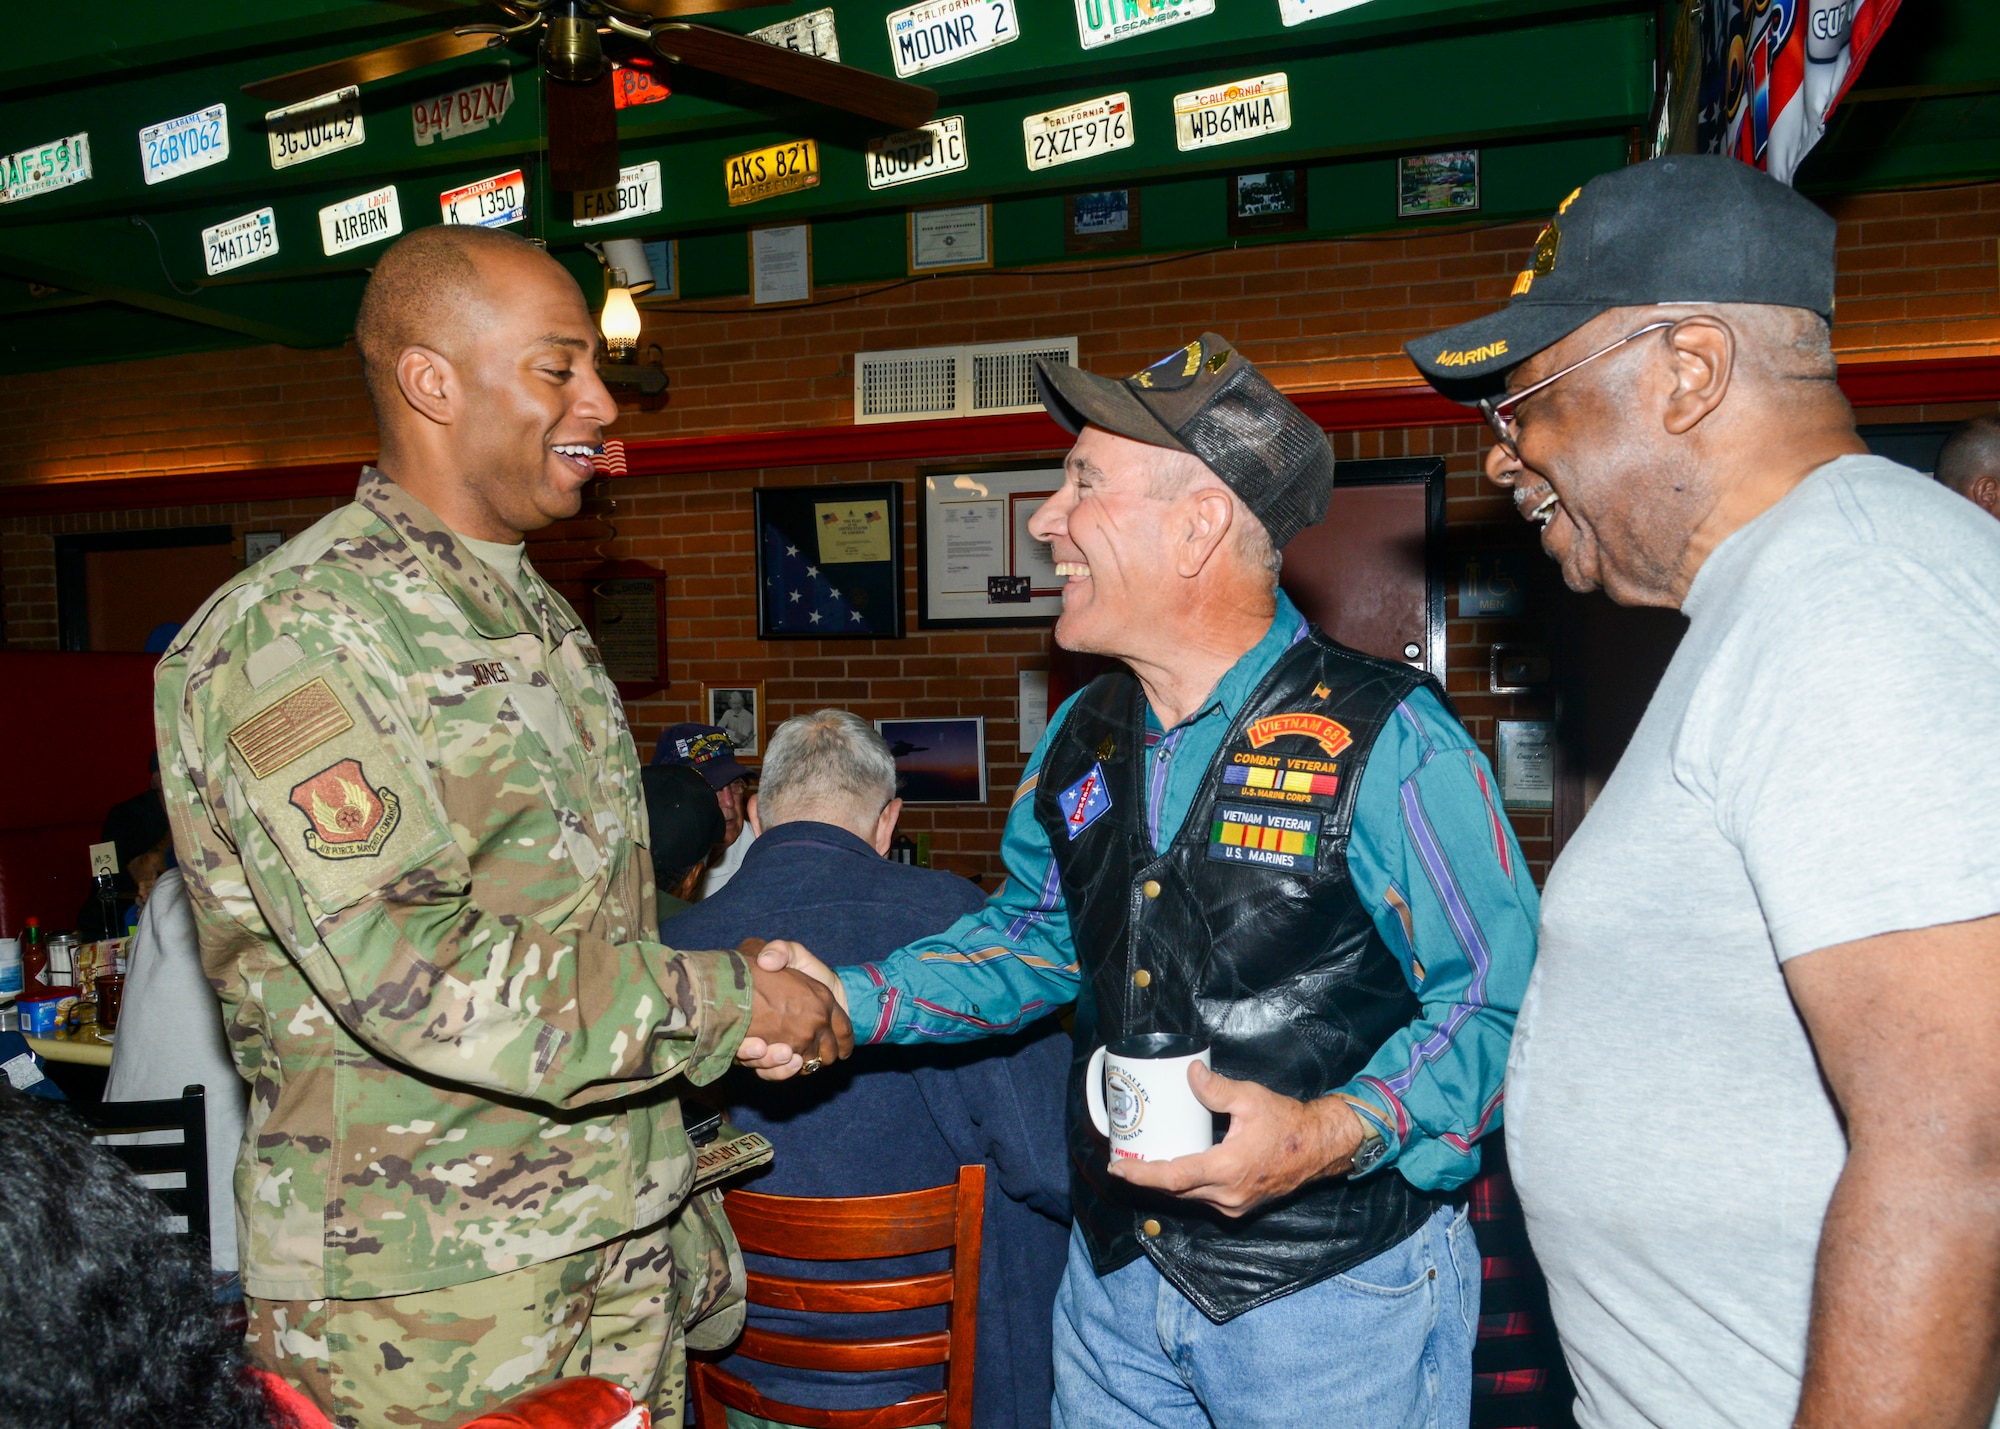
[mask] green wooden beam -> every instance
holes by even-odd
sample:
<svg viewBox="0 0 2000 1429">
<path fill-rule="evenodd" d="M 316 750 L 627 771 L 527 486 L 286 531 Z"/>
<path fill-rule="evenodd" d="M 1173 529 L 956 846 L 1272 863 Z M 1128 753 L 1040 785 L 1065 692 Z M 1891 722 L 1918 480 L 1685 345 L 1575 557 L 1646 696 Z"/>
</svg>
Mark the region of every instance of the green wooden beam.
<svg viewBox="0 0 2000 1429">
<path fill-rule="evenodd" d="M 108 304 L 81 311 L 16 314 L 0 319 L 0 373 L 13 374 L 146 359 L 253 345 L 253 339 L 161 314 Z"/>
<path fill-rule="evenodd" d="M 1805 157 L 1794 180 L 1801 191 L 1819 195 L 2000 180 L 2000 94 L 1989 93 L 1870 104 L 1838 108 L 1827 136 Z"/>
</svg>

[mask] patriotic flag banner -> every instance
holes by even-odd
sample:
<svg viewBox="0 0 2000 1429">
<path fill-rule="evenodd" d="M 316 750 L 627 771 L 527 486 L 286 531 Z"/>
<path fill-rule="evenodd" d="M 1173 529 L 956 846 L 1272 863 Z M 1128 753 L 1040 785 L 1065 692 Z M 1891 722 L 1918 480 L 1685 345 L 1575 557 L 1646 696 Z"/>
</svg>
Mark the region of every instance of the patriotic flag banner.
<svg viewBox="0 0 2000 1429">
<path fill-rule="evenodd" d="M 776 526 L 767 523 L 764 528 L 766 585 L 765 597 L 766 623 L 769 629 L 786 633 L 816 633 L 873 631 L 874 627 L 830 579 L 825 568 Z"/>
<path fill-rule="evenodd" d="M 603 444 L 603 451 L 593 457 L 593 466 L 598 475 L 623 476 L 628 474 L 624 443 L 618 439 L 606 439 Z"/>
</svg>

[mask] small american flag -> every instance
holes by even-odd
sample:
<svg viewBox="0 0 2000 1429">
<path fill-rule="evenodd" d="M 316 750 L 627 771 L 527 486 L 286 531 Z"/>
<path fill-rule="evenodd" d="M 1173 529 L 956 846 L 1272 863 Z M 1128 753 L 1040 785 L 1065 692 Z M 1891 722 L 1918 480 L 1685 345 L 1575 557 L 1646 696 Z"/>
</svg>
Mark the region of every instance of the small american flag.
<svg viewBox="0 0 2000 1429">
<path fill-rule="evenodd" d="M 623 476 L 628 474 L 624 443 L 618 439 L 607 439 L 603 444 L 602 452 L 593 457 L 594 470 L 600 475 Z"/>
</svg>

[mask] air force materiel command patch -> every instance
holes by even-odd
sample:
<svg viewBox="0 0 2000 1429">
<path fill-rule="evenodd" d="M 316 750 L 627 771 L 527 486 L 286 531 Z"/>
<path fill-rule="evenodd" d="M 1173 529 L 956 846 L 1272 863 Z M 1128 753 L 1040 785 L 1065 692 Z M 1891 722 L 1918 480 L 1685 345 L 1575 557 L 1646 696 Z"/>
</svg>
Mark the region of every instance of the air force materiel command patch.
<svg viewBox="0 0 2000 1429">
<path fill-rule="evenodd" d="M 1310 872 L 1315 868 L 1322 815 L 1312 811 L 1248 807 L 1231 803 L 1218 803 L 1214 811 L 1207 856 L 1218 861 L 1250 863 L 1289 871 Z"/>
<path fill-rule="evenodd" d="M 323 678 L 315 678 L 244 721 L 229 733 L 229 741 L 246 762 L 254 779 L 263 779 L 353 727 L 352 718 Z"/>
<path fill-rule="evenodd" d="M 1352 743 L 1351 734 L 1342 724 L 1322 715 L 1294 712 L 1271 715 L 1256 720 L 1247 727 L 1246 734 L 1253 748 L 1261 749 L 1283 736 L 1301 736 L 1316 741 L 1329 757 L 1336 757 Z"/>
<path fill-rule="evenodd" d="M 1081 779 L 1058 795 L 1058 806 L 1064 816 L 1067 835 L 1072 840 L 1112 807 L 1101 765 L 1097 764 Z"/>
<path fill-rule="evenodd" d="M 289 802 L 306 817 L 305 843 L 309 850 L 320 857 L 335 860 L 377 856 L 397 825 L 401 812 L 396 795 L 386 787 L 372 787 L 357 759 L 343 759 L 290 789 Z"/>
</svg>

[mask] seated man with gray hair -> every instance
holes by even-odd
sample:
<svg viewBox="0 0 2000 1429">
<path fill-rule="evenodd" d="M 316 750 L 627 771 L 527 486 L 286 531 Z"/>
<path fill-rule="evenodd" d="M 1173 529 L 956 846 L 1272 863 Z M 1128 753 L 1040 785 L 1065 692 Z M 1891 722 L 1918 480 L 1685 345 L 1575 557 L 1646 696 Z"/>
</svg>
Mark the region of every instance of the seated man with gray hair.
<svg viewBox="0 0 2000 1429">
<path fill-rule="evenodd" d="M 1050 1423 L 1052 1306 L 1066 1256 L 1069 1217 L 1062 1114 L 1070 1042 L 1051 1018 L 1006 1039 L 953 1048 L 901 1048 L 860 1065 L 846 1061 L 789 1082 L 764 1082 L 744 1073 L 721 1084 L 732 1122 L 769 1138 L 778 1151 L 774 1165 L 746 1188 L 779 1195 L 845 1197 L 904 1192 L 951 1182 L 961 1164 L 986 1163 L 988 1178 L 979 1300 L 974 1422 L 981 1429 L 1037 1429 Z M 734 946 L 749 937 L 801 941 L 834 966 L 863 964 L 883 949 L 940 932 L 983 904 L 975 884 L 948 873 L 888 861 L 900 809 L 893 756 L 879 733 L 852 712 L 828 709 L 785 721 L 770 740 L 748 817 L 757 837 L 729 884 L 670 922 L 678 946 Z M 779 1401 L 831 1409 L 880 1406 L 940 1386 L 935 1368 L 874 1375 L 824 1374 L 730 1359 L 724 1367 Z M 749 1324 L 780 1333 L 858 1337 L 919 1333 L 944 1327 L 942 1309 L 846 1316 L 752 1308 Z M 939 1255 L 876 1263 L 811 1264 L 747 1257 L 753 1269 L 806 1277 L 909 1274 L 944 1267 Z"/>
</svg>

